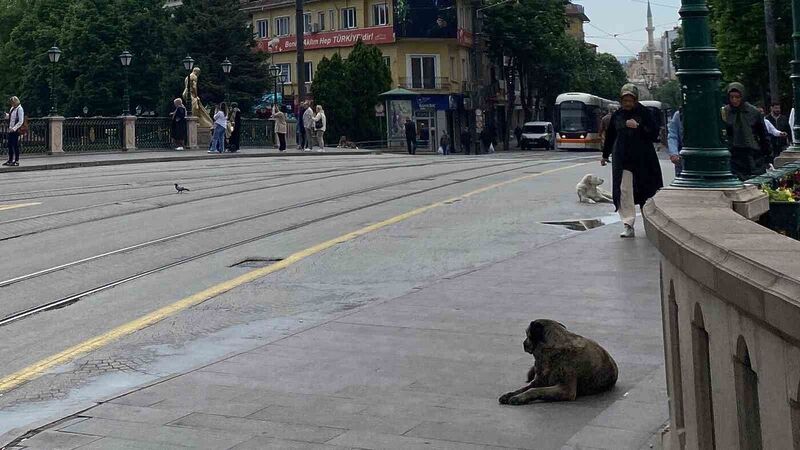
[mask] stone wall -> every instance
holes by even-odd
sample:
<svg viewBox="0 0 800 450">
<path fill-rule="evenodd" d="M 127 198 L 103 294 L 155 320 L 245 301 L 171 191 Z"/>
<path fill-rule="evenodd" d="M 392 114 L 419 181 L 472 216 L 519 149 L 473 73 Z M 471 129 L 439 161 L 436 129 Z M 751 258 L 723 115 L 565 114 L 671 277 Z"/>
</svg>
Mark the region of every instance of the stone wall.
<svg viewBox="0 0 800 450">
<path fill-rule="evenodd" d="M 770 449 L 800 449 L 800 266 L 800 242 L 779 235 L 750 220 L 764 211 L 764 199 L 752 188 L 738 191 L 663 190 L 644 207 L 647 235 L 661 253 L 662 305 L 671 426 L 665 440 L 665 448 Z"/>
</svg>

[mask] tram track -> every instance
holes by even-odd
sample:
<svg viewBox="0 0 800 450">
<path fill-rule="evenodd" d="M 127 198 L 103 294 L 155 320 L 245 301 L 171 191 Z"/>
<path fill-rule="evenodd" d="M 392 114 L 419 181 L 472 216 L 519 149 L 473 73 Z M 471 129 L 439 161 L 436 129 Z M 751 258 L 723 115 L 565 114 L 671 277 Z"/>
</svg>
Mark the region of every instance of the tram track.
<svg viewBox="0 0 800 450">
<path fill-rule="evenodd" d="M 264 239 L 272 237 L 355 212 L 437 190 L 485 178 L 548 164 L 575 161 L 571 160 L 554 160 L 534 162 L 524 161 L 513 164 L 522 165 L 459 179 L 406 193 L 328 214 L 216 247 L 175 261 L 138 272 L 37 306 L 18 311 L 0 318 L 0 327 L 7 325 L 43 312 L 65 307 L 78 301 L 85 297 L 105 291 L 126 283 L 203 258 Z M 19 283 L 40 277 L 113 255 L 129 252 L 194 234 L 216 229 L 242 222 L 322 203 L 398 186 L 459 173 L 483 169 L 490 169 L 511 164 L 507 163 L 485 167 L 471 168 L 397 181 L 367 188 L 290 205 L 216 224 L 211 225 L 145 242 L 20 276 L 0 282 L 0 289 Z"/>
</svg>

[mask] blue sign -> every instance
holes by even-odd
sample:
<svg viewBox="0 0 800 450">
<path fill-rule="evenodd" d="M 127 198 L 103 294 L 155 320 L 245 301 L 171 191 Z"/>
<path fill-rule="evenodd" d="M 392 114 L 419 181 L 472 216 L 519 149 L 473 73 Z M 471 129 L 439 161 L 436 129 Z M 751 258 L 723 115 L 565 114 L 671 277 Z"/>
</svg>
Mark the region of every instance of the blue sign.
<svg viewBox="0 0 800 450">
<path fill-rule="evenodd" d="M 450 95 L 419 95 L 415 100 L 415 109 L 441 110 L 447 110 L 450 106 Z"/>
</svg>

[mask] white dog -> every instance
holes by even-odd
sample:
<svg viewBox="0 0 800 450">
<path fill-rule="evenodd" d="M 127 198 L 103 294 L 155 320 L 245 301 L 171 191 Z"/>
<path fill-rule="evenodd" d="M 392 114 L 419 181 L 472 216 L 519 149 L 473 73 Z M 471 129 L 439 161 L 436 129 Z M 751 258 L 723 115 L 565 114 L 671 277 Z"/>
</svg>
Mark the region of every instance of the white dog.
<svg viewBox="0 0 800 450">
<path fill-rule="evenodd" d="M 584 203 L 594 204 L 599 202 L 604 203 L 613 203 L 612 194 L 598 187 L 604 183 L 604 179 L 587 173 L 577 185 L 576 189 L 579 200 L 579 202 Z"/>
</svg>

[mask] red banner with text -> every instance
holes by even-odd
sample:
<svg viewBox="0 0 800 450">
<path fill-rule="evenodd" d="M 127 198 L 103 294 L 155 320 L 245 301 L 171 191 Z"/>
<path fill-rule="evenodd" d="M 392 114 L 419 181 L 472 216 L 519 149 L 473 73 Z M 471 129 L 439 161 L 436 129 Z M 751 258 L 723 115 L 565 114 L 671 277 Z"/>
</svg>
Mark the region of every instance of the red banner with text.
<svg viewBox="0 0 800 450">
<path fill-rule="evenodd" d="M 323 48 L 347 47 L 354 46 L 360 38 L 366 44 L 385 44 L 395 42 L 394 30 L 392 26 L 385 26 L 383 27 L 378 27 L 307 34 L 304 37 L 304 48 L 307 50 Z M 288 36 L 267 40 L 263 40 L 258 43 L 258 49 L 270 53 L 274 53 L 291 52 L 296 50 L 297 44 L 296 36 Z"/>
</svg>

